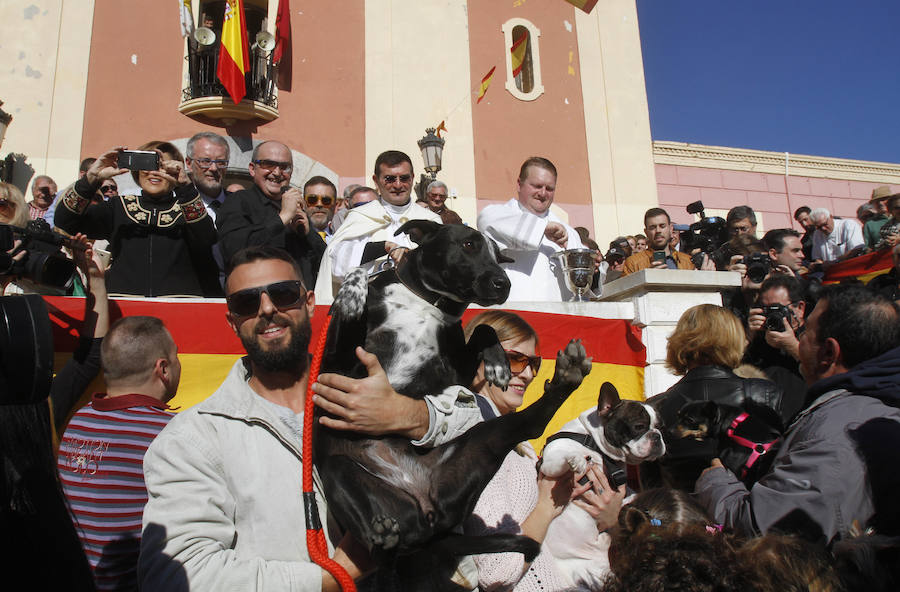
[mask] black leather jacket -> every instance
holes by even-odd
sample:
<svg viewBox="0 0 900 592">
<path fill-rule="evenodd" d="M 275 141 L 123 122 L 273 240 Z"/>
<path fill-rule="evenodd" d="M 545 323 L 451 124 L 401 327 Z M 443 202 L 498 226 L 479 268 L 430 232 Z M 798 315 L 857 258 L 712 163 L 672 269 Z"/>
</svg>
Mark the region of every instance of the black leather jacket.
<svg viewBox="0 0 900 592">
<path fill-rule="evenodd" d="M 654 463 L 642 463 L 641 468 L 642 488 L 664 485 L 690 491 L 703 469 L 709 466 L 709 461 L 717 455 L 714 441 L 699 442 L 695 440 L 674 438 L 669 431 L 677 422 L 677 412 L 684 404 L 695 401 L 710 401 L 740 407 L 747 399 L 773 409 L 786 424 L 790 418 L 785 415 L 792 412 L 784 410 L 782 390 L 775 383 L 761 379 L 745 379 L 736 375 L 728 368 L 716 366 L 702 366 L 691 370 L 677 383 L 667 391 L 656 396 L 648 401 L 659 413 L 666 427 L 664 437 L 667 447 L 667 456 Z"/>
</svg>

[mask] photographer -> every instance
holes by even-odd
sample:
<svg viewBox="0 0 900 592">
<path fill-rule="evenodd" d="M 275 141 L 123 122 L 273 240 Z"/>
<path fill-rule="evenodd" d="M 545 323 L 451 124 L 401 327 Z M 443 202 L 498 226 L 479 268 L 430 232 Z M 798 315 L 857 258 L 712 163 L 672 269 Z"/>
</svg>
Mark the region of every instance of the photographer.
<svg viewBox="0 0 900 592">
<path fill-rule="evenodd" d="M 207 263 L 212 260 L 211 249 L 217 239 L 215 226 L 198 194 L 186 173 L 183 156 L 176 147 L 169 143 L 155 141 L 142 145 L 141 150 L 155 151 L 159 157 L 152 163 L 138 163 L 136 158 L 129 162 L 132 169 L 119 167 L 119 158 L 136 155 L 121 148 L 108 151 L 92 164 L 83 178 L 65 190 L 56 214 L 56 226 L 70 233 L 83 232 L 90 238 L 109 239 L 113 261 L 107 277 L 108 288 L 112 293 L 148 296 L 208 296 L 220 293 L 217 268 Z M 140 195 L 120 195 L 105 202 L 91 203 L 91 199 L 104 180 L 129 171 L 142 190 Z"/>
<path fill-rule="evenodd" d="M 772 229 L 763 236 L 763 244 L 771 259 L 774 267 L 783 266 L 789 268 L 794 275 L 799 276 L 808 272 L 803 265 L 804 256 L 800 233 L 792 229 Z"/>
</svg>

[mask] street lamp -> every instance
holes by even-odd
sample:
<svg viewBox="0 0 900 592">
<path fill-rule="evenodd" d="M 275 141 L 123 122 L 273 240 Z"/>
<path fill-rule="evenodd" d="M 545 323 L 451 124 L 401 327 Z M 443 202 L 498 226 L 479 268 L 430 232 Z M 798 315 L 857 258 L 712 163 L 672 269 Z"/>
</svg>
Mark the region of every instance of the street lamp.
<svg viewBox="0 0 900 592">
<path fill-rule="evenodd" d="M 422 154 L 423 160 L 425 164 L 425 169 L 430 175 L 432 181 L 436 179 L 437 174 L 441 169 L 442 153 L 445 140 L 439 137 L 435 133 L 435 128 L 427 128 L 425 136 L 417 142 Z"/>
</svg>

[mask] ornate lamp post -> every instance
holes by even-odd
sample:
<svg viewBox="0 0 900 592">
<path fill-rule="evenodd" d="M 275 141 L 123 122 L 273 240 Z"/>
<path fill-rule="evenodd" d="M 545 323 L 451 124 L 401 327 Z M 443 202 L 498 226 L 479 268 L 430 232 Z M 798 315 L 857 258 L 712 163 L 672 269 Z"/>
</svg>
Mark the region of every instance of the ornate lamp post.
<svg viewBox="0 0 900 592">
<path fill-rule="evenodd" d="M 435 133 L 435 128 L 427 128 L 425 136 L 417 142 L 422 154 L 426 172 L 430 174 L 430 180 L 422 173 L 419 182 L 415 188 L 416 194 L 420 200 L 424 199 L 424 195 L 425 189 L 430 181 L 435 181 L 437 174 L 441 169 L 442 155 L 445 140 L 439 137 Z"/>
</svg>

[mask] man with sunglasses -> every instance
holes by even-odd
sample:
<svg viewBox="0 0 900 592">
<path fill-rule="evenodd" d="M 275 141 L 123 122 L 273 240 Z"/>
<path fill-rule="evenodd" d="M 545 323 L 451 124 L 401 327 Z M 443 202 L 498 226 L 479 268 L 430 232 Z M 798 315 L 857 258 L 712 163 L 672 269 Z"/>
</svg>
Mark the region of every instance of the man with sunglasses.
<svg viewBox="0 0 900 592">
<path fill-rule="evenodd" d="M 291 150 L 284 144 L 274 141 L 266 141 L 256 145 L 248 168 L 255 187 L 231 194 L 219 211 L 217 221 L 218 233 L 224 261 L 228 262 L 235 253 L 247 246 L 272 246 L 286 250 L 300 266 L 304 283 L 310 287 L 315 285 L 321 259 L 326 247 L 324 240 L 312 226 L 306 213 L 302 191 L 290 185 L 293 166 Z"/>
<path fill-rule="evenodd" d="M 303 499 L 299 490 L 304 452 L 301 448 L 302 419 L 309 378 L 310 321 L 315 307 L 315 296 L 305 288 L 296 261 L 284 251 L 269 247 L 252 247 L 236 253 L 226 284 L 227 319 L 248 354 L 236 363 L 222 385 L 207 400 L 177 415 L 150 446 L 143 465 L 150 499 L 144 511 L 140 569 L 143 591 L 168 590 L 172 581 L 185 582 L 184 589 L 255 589 L 264 581 L 266 590 L 338 590 L 336 582 L 307 556 Z M 324 426 L 376 434 L 394 433 L 420 439 L 416 445 L 432 445 L 451 439 L 478 421 L 480 414 L 470 393 L 467 425 L 446 427 L 451 408 L 457 418 L 464 412 L 443 396 L 426 398 L 430 403 L 398 395 L 391 387 L 376 357 L 359 349 L 356 355 L 369 370 L 367 378 L 355 379 L 322 373 L 314 387 L 317 402 L 334 417 L 321 419 Z M 328 553 L 355 578 L 367 568 L 368 559 L 351 537 L 341 538 L 335 527 L 327 530 L 336 545 Z M 327 525 L 327 503 L 316 478 L 315 486 L 321 523 Z"/>
<path fill-rule="evenodd" d="M 336 201 L 336 187 L 330 180 L 322 176 L 313 176 L 304 185 L 303 192 L 310 224 L 313 228 L 327 244 L 333 234 L 331 223 L 335 213 Z"/>
<path fill-rule="evenodd" d="M 350 271 L 364 263 L 387 256 L 397 261 L 405 251 L 414 246 L 407 235 L 394 236 L 394 232 L 403 224 L 411 220 L 423 219 L 442 222 L 438 215 L 417 204 L 410 197 L 414 180 L 413 166 L 408 155 L 397 150 L 389 150 L 379 155 L 375 163 L 373 179 L 379 194 L 378 199 L 350 211 L 330 242 L 319 269 L 319 275 L 322 279 L 316 286 L 316 297 L 321 304 L 329 304 L 344 278 Z"/>
</svg>

